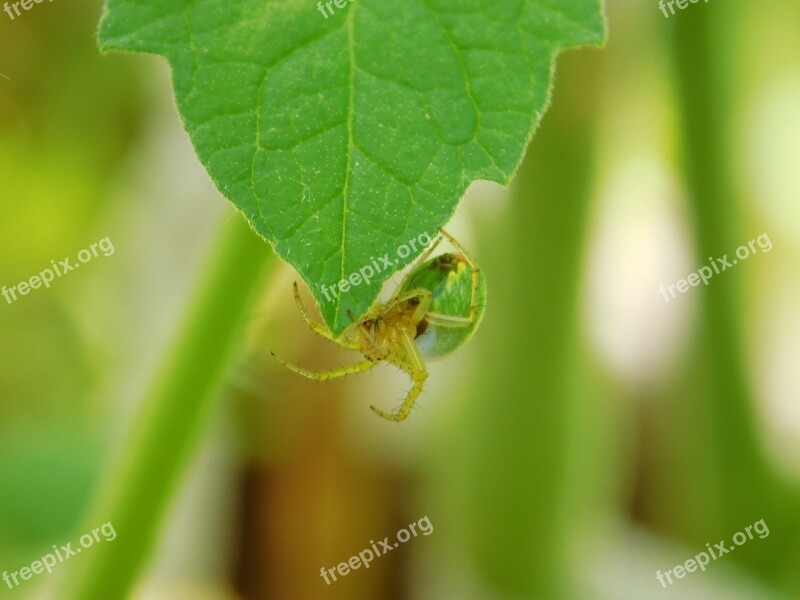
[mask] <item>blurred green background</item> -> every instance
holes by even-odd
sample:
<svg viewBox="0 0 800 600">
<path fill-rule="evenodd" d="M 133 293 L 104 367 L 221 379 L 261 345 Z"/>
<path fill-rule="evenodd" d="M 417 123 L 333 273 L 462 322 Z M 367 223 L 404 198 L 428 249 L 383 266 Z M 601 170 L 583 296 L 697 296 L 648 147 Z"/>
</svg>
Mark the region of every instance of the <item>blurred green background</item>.
<svg viewBox="0 0 800 600">
<path fill-rule="evenodd" d="M 643 598 L 800 599 L 800 161 L 800 5 L 794 0 L 695 3 L 666 20 L 655 1 L 612 0 L 607 7 L 610 33 L 607 48 L 570 51 L 559 58 L 553 101 L 511 191 L 479 182 L 468 192 L 450 228 L 486 271 L 490 296 L 485 322 L 470 345 L 433 366 L 426 389 L 409 421 L 397 427 L 372 415 L 369 403 L 391 408 L 405 396 L 408 379 L 386 367 L 343 382 L 318 385 L 302 380 L 269 359 L 270 349 L 312 369 L 350 364 L 356 357 L 310 334 L 293 305 L 290 268 L 273 266 L 248 322 L 246 343 L 237 354 L 131 597 L 139 599 L 279 599 L 638 600 Z M 147 391 L 183 322 L 223 229 L 239 218 L 215 190 L 196 159 L 174 108 L 166 65 L 155 57 L 98 54 L 94 38 L 101 2 L 39 4 L 13 21 L 0 12 L 0 178 L 0 285 L 10 286 L 108 236 L 117 251 L 9 305 L 0 297 L 0 571 L 16 571 L 102 523 L 90 509 Z M 435 529 L 329 586 L 319 573 L 426 515 Z M 668 303 L 658 290 L 765 232 L 774 245 Z M 763 518 L 770 532 L 664 589 L 655 577 Z M 0 598 L 61 598 L 65 574 L 87 559 L 85 554 L 12 589 L 0 582 Z"/>
</svg>

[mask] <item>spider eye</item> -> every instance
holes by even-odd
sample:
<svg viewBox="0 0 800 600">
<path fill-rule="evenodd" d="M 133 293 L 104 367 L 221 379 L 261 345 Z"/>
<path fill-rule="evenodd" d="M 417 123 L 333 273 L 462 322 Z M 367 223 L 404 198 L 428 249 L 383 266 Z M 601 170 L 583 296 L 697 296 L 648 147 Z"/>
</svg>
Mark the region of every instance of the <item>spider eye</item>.
<svg viewBox="0 0 800 600">
<path fill-rule="evenodd" d="M 461 255 L 448 253 L 439 256 L 435 259 L 435 265 L 442 274 L 448 274 L 453 271 L 457 271 L 461 265 L 465 263 L 465 258 Z"/>
</svg>

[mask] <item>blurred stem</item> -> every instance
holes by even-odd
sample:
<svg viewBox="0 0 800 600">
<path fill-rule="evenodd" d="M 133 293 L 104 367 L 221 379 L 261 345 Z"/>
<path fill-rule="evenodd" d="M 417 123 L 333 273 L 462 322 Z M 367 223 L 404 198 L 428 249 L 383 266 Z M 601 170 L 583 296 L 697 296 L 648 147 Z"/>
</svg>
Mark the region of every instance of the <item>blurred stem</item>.
<svg viewBox="0 0 800 600">
<path fill-rule="evenodd" d="M 730 26 L 730 6 L 726 6 L 727 15 L 709 10 L 698 11 L 689 18 L 677 20 L 673 44 L 682 122 L 682 165 L 689 198 L 694 214 L 699 264 L 707 264 L 710 257 L 730 256 L 737 247 L 751 238 L 742 226 L 735 188 L 731 181 L 730 158 L 733 97 L 725 76 L 729 70 L 730 53 L 725 51 L 725 40 L 718 35 Z M 743 334 L 741 326 L 742 273 L 734 271 L 713 281 L 701 294 L 701 343 L 705 377 L 709 380 L 706 426 L 711 433 L 709 443 L 717 448 L 706 457 L 720 461 L 709 471 L 717 474 L 717 481 L 706 481 L 715 496 L 724 500 L 720 516 L 725 527 L 746 525 L 735 520 L 755 513 L 743 511 L 756 509 L 766 481 L 765 463 L 757 441 L 755 414 L 746 373 Z"/>
<path fill-rule="evenodd" d="M 490 278 L 489 305 L 484 331 L 478 333 L 483 367 L 475 387 L 474 400 L 466 402 L 467 418 L 457 452 L 470 478 L 463 496 L 467 506 L 468 527 L 477 531 L 469 544 L 481 577 L 500 598 L 576 598 L 570 571 L 570 534 L 576 507 L 570 495 L 575 457 L 570 448 L 580 426 L 576 405 L 585 400 L 574 393 L 574 378 L 583 376 L 577 349 L 577 303 L 594 164 L 594 149 L 599 52 L 586 50 L 560 56 L 554 102 L 532 144 L 518 176 L 512 209 L 496 230 L 482 233 L 485 239 L 492 240 L 478 258 Z"/>
<path fill-rule="evenodd" d="M 800 586 L 796 568 L 798 553 L 797 531 L 800 525 L 796 512 L 798 497 L 772 470 L 758 441 L 757 416 L 747 368 L 742 304 L 744 271 L 734 270 L 716 279 L 700 294 L 700 354 L 703 368 L 696 373 L 708 387 L 699 397 L 702 423 L 697 426 L 705 438 L 707 451 L 695 460 L 706 463 L 705 472 L 715 475 L 700 481 L 692 492 L 697 498 L 714 497 L 719 514 L 707 515 L 706 530 L 698 538 L 713 534 L 730 535 L 762 517 L 772 530 L 771 543 L 758 553 L 741 553 L 736 555 L 768 581 L 784 580 L 785 587 L 796 594 Z M 740 42 L 736 35 L 742 4 L 734 1 L 723 5 L 708 5 L 688 18 L 675 19 L 672 43 L 677 77 L 681 121 L 683 172 L 694 215 L 699 264 L 707 264 L 708 258 L 729 255 L 759 232 L 744 231 L 731 169 L 734 125 L 735 89 L 732 78 L 739 65 L 731 61 Z"/>
<path fill-rule="evenodd" d="M 239 345 L 267 265 L 271 263 L 270 249 L 237 214 L 227 226 L 205 280 L 198 291 L 182 332 L 175 340 L 170 357 L 163 365 L 156 383 L 143 401 L 137 418 L 106 480 L 88 524 L 92 528 L 111 521 L 118 536 L 113 542 L 100 545 L 85 554 L 66 585 L 66 593 L 60 597 L 70 600 L 106 600 L 110 598 L 126 598 L 144 567 L 158 537 L 162 521 L 219 396 L 221 380 Z"/>
</svg>

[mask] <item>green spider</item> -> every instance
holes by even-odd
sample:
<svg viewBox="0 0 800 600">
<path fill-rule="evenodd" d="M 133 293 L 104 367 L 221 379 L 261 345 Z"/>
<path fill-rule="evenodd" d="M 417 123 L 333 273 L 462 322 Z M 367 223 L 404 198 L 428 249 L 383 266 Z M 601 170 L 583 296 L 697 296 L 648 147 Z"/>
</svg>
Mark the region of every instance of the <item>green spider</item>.
<svg viewBox="0 0 800 600">
<path fill-rule="evenodd" d="M 345 348 L 360 351 L 367 360 L 351 366 L 324 372 L 312 372 L 293 365 L 273 352 L 273 356 L 282 364 L 296 373 L 316 381 L 322 381 L 366 371 L 383 361 L 391 363 L 408 373 L 414 383 L 401 407 L 391 415 L 371 405 L 373 411 L 383 418 L 399 422 L 407 418 L 428 376 L 424 359 L 435 359 L 447 355 L 466 342 L 475 332 L 483 316 L 486 298 L 486 280 L 476 263 L 470 259 L 455 239 L 441 229 L 430 247 L 421 255 L 388 302 L 375 304 L 359 322 L 350 314 L 354 322 L 336 339 L 324 326 L 311 319 L 300 299 L 297 284 L 294 284 L 294 297 L 304 319 L 313 331 Z M 427 260 L 443 238 L 447 239 L 459 253 L 445 253 Z"/>
</svg>

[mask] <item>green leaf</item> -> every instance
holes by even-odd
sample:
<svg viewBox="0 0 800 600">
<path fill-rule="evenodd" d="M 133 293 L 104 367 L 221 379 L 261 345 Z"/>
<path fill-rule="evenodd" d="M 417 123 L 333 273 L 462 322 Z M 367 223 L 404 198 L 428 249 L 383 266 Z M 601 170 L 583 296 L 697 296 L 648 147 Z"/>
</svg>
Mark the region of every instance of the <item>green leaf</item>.
<svg viewBox="0 0 800 600">
<path fill-rule="evenodd" d="M 177 106 L 199 157 L 221 192 L 244 213 L 251 224 L 302 275 L 318 301 L 326 323 L 337 335 L 351 322 L 348 311 L 360 316 L 370 307 L 388 276 L 411 262 L 419 250 L 400 258 L 397 248 L 424 233 L 432 234 L 448 221 L 469 184 L 478 178 L 508 184 L 547 103 L 554 57 L 560 49 L 583 44 L 600 44 L 605 36 L 601 0 L 342 0 L 326 2 L 333 12 L 312 0 L 108 0 L 100 31 L 101 48 L 153 53 L 165 56 L 172 67 Z M 328 300 L 320 286 L 333 286 L 387 253 L 392 265 L 378 273 L 370 284 L 360 283 Z"/>
</svg>

